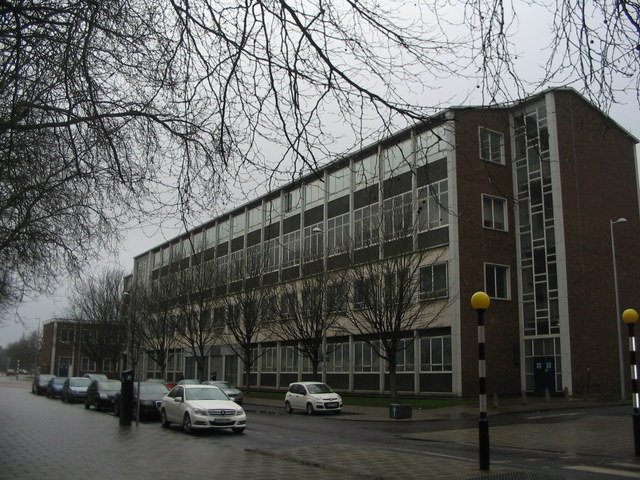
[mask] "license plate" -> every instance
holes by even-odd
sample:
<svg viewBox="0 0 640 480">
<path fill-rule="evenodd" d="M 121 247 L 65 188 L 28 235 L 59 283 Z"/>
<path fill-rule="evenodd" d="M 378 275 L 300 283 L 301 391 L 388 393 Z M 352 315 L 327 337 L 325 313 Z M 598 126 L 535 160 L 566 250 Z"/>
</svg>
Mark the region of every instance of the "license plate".
<svg viewBox="0 0 640 480">
<path fill-rule="evenodd" d="M 223 419 L 214 419 L 214 422 L 215 424 L 226 425 L 234 423 L 233 420 Z"/>
<path fill-rule="evenodd" d="M 326 403 L 325 406 L 327 408 L 336 408 L 338 407 L 338 403 L 336 402 L 329 402 L 331 403 Z"/>
</svg>

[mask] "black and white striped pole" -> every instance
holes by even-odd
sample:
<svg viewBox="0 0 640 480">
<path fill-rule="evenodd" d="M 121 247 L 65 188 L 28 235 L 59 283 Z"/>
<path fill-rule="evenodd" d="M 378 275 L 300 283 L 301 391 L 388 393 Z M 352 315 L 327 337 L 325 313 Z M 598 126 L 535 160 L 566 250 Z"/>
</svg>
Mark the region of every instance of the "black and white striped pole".
<svg viewBox="0 0 640 480">
<path fill-rule="evenodd" d="M 487 410 L 486 376 L 485 335 L 484 312 L 489 306 L 490 302 L 490 298 L 485 292 L 479 291 L 472 295 L 471 300 L 472 307 L 477 311 L 478 331 L 479 372 L 479 466 L 480 470 L 489 470 L 490 460 L 489 425 L 488 423 Z"/>
<path fill-rule="evenodd" d="M 628 325 L 629 339 L 629 345 L 631 372 L 633 412 L 633 424 L 634 446 L 635 456 L 640 457 L 640 410 L 638 382 L 638 374 L 636 358 L 636 342 L 634 328 L 638 320 L 638 312 L 633 309 L 626 309 L 622 314 L 622 320 Z"/>
</svg>

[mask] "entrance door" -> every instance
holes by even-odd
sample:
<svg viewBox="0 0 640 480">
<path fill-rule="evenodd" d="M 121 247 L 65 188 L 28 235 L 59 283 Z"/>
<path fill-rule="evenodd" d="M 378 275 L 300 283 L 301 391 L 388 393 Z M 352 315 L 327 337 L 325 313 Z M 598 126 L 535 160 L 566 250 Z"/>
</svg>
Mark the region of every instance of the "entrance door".
<svg viewBox="0 0 640 480">
<path fill-rule="evenodd" d="M 68 377 L 70 374 L 70 366 L 72 361 L 72 357 L 59 357 L 59 361 L 58 376 L 63 377 Z"/>
<path fill-rule="evenodd" d="M 537 393 L 544 393 L 546 388 L 551 392 L 555 392 L 555 359 L 551 356 L 546 357 L 534 357 L 534 391 Z"/>
</svg>

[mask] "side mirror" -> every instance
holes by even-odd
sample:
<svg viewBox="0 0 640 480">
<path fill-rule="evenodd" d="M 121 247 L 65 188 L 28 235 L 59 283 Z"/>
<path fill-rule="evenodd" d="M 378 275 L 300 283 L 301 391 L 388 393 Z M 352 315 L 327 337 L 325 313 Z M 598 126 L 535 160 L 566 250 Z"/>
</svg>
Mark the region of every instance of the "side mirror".
<svg viewBox="0 0 640 480">
<path fill-rule="evenodd" d="M 174 400 L 174 402 L 179 403 L 183 402 L 183 397 L 175 397 Z"/>
</svg>

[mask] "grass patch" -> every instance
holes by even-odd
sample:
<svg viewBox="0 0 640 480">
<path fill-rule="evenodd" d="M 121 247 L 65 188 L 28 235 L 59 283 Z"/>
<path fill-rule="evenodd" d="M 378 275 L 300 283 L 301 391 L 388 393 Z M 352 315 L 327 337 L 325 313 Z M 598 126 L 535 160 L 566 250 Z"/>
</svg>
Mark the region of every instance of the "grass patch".
<svg viewBox="0 0 640 480">
<path fill-rule="evenodd" d="M 462 400 L 454 398 L 401 398 L 397 402 L 403 404 L 410 404 L 414 408 L 431 409 L 444 407 L 461 405 L 469 402 L 471 400 Z M 346 395 L 342 395 L 344 405 L 381 407 L 388 407 L 391 402 L 388 396 L 382 397 L 370 396 Z M 284 401 L 285 392 L 274 392 L 252 391 L 249 396 L 256 398 L 266 398 Z"/>
</svg>

